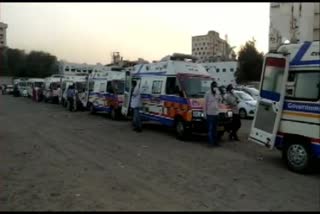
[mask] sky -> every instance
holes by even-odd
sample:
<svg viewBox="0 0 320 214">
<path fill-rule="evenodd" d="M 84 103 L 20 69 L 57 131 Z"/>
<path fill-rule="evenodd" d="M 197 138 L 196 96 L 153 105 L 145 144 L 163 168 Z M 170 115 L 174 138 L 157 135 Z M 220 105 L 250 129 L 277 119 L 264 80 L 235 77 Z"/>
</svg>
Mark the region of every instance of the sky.
<svg viewBox="0 0 320 214">
<path fill-rule="evenodd" d="M 269 11 L 269 3 L 263 3 L 0 3 L 0 21 L 8 24 L 7 35 L 7 45 L 11 48 L 23 49 L 27 51 L 36 50 L 46 51 L 56 56 L 60 60 L 66 60 L 70 62 L 94 64 L 99 63 L 109 63 L 111 59 L 111 52 L 118 51 L 124 59 L 133 60 L 141 58 L 149 61 L 158 60 L 167 55 L 174 53 L 182 53 L 191 54 L 191 37 L 197 35 L 204 35 L 210 30 L 217 31 L 223 39 L 228 35 L 228 42 L 235 47 L 236 53 L 246 41 L 255 38 L 257 49 L 266 53 L 268 49 Z"/>
</svg>

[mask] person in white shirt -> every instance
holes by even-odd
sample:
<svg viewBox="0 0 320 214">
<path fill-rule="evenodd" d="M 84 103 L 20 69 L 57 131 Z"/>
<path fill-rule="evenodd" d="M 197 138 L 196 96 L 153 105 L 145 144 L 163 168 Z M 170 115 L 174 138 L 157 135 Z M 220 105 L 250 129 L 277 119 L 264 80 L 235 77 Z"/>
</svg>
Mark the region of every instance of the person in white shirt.
<svg viewBox="0 0 320 214">
<path fill-rule="evenodd" d="M 133 87 L 134 89 L 132 95 L 131 103 L 131 107 L 133 110 L 133 123 L 134 131 L 140 132 L 142 131 L 142 127 L 140 115 L 141 102 L 140 87 L 140 83 L 138 84 L 135 82 L 133 82 Z"/>
<path fill-rule="evenodd" d="M 213 81 L 209 90 L 206 92 L 205 96 L 204 113 L 204 117 L 206 118 L 208 125 L 208 132 L 209 146 L 220 146 L 219 142 L 218 144 L 217 133 L 218 113 L 219 113 L 218 108 L 218 104 L 219 100 L 217 92 L 217 82 Z"/>
</svg>

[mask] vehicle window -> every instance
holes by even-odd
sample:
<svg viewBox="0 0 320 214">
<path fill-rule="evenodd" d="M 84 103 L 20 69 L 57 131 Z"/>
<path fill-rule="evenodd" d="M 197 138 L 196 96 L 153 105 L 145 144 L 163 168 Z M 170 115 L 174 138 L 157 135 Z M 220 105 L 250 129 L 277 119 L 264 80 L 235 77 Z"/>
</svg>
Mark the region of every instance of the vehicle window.
<svg viewBox="0 0 320 214">
<path fill-rule="evenodd" d="M 251 96 L 243 92 L 235 92 L 236 94 L 241 100 L 248 101 L 254 100 Z"/>
<path fill-rule="evenodd" d="M 90 82 L 89 83 L 89 90 L 90 92 L 93 91 L 94 87 L 94 82 L 92 81 Z"/>
<path fill-rule="evenodd" d="M 99 91 L 101 92 L 105 92 L 106 88 L 106 83 L 100 83 L 100 87 Z"/>
<path fill-rule="evenodd" d="M 166 94 L 176 94 L 176 77 L 168 77 L 166 81 Z"/>
<path fill-rule="evenodd" d="M 116 80 L 112 81 L 112 87 L 116 94 L 123 94 L 124 92 L 124 81 L 122 80 Z"/>
<path fill-rule="evenodd" d="M 292 97 L 296 99 L 312 100 L 316 100 L 320 99 L 320 70 L 318 71 L 300 71 L 294 72 L 290 74 L 291 78 L 291 80 L 293 80 L 295 85 L 293 91 L 294 91 L 291 96 L 287 95 L 287 97 Z"/>
<path fill-rule="evenodd" d="M 108 93 L 114 93 L 114 91 L 112 87 L 112 82 L 110 81 L 108 81 L 107 85 L 107 89 L 106 89 Z"/>
<path fill-rule="evenodd" d="M 274 58 L 269 57 L 271 58 L 267 58 L 267 66 L 265 66 L 264 76 L 263 81 L 262 90 L 270 91 L 273 92 L 280 93 L 284 72 L 285 71 L 284 67 L 276 67 L 272 65 L 275 64 L 284 64 L 286 60 L 282 59 Z"/>
<path fill-rule="evenodd" d="M 162 82 L 164 81 L 160 80 L 155 80 L 154 82 L 153 80 L 152 89 L 152 94 L 160 94 L 161 92 L 162 86 Z"/>
<path fill-rule="evenodd" d="M 245 90 L 250 94 L 256 96 L 260 95 L 259 94 L 259 91 L 257 89 L 253 88 L 246 88 Z"/>
<path fill-rule="evenodd" d="M 182 88 L 185 92 L 187 96 L 187 97 L 198 98 L 203 98 L 206 92 L 210 89 L 210 85 L 212 81 L 211 79 L 199 77 L 189 77 L 187 78 L 182 78 L 180 81 Z"/>
</svg>

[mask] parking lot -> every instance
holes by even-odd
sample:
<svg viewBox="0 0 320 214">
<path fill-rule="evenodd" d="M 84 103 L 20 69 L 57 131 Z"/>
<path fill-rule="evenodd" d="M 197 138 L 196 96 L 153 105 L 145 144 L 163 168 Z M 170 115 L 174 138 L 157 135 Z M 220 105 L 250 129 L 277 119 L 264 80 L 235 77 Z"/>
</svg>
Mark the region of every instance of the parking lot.
<svg viewBox="0 0 320 214">
<path fill-rule="evenodd" d="M 190 211 L 194 210 L 215 211 L 320 211 L 320 174 L 302 175 L 290 172 L 282 162 L 279 152 L 270 150 L 246 141 L 252 120 L 243 120 L 240 135 L 241 142 L 229 142 L 227 136 L 224 136 L 221 148 L 207 148 L 205 136 L 195 136 L 188 142 L 177 141 L 172 132 L 155 124 L 146 124 L 142 133 L 133 132 L 128 121 L 113 121 L 102 115 L 91 115 L 87 112 L 69 112 L 60 106 L 46 103 L 36 103 L 27 98 L 16 98 L 9 95 L 0 95 L 0 169 L 0 211 L 24 211 L 84 211 L 88 210 L 125 211 L 157 211 Z"/>
</svg>

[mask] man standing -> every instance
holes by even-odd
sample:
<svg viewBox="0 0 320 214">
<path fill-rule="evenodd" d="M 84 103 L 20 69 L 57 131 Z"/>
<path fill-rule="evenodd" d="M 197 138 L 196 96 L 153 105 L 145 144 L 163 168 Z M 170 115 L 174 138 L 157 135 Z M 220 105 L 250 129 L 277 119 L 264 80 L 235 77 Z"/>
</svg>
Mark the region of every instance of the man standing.
<svg viewBox="0 0 320 214">
<path fill-rule="evenodd" d="M 70 85 L 68 88 L 67 93 L 68 105 L 69 103 L 68 108 L 69 106 L 69 111 L 73 111 L 74 107 L 74 100 L 75 92 L 74 85 Z"/>
<path fill-rule="evenodd" d="M 204 113 L 204 117 L 206 118 L 208 125 L 208 132 L 209 146 L 220 146 L 219 142 L 218 144 L 217 133 L 218 113 L 218 104 L 219 100 L 217 92 L 217 83 L 213 81 L 210 88 L 205 95 Z"/>
<path fill-rule="evenodd" d="M 229 135 L 229 139 L 232 140 L 239 141 L 239 139 L 237 135 L 237 131 L 239 130 L 241 126 L 241 122 L 239 114 L 238 103 L 239 103 L 238 98 L 234 95 L 233 91 L 233 87 L 230 83 L 227 87 L 227 92 L 225 95 L 225 101 L 227 105 L 231 106 L 233 114 L 232 122 L 231 127 L 231 131 Z"/>
<path fill-rule="evenodd" d="M 140 82 L 138 85 L 136 81 L 134 81 L 133 84 L 133 90 L 131 102 L 131 107 L 133 110 L 133 123 L 134 131 L 139 132 L 143 131 L 142 130 L 142 127 L 140 115 L 141 100 L 140 89 Z"/>
</svg>

